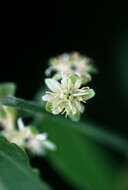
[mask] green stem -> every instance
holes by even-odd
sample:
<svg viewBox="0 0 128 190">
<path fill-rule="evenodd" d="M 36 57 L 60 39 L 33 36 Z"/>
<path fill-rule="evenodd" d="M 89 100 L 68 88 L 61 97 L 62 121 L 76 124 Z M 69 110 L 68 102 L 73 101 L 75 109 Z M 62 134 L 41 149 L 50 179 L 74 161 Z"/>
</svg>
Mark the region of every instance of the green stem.
<svg viewBox="0 0 128 190">
<path fill-rule="evenodd" d="M 15 107 L 16 109 L 27 112 L 33 114 L 35 114 L 41 116 L 45 113 L 44 112 L 41 106 L 36 103 L 32 101 L 25 100 L 20 98 L 12 97 L 7 97 L 3 98 L 0 98 L 0 104 L 7 106 Z"/>
<path fill-rule="evenodd" d="M 86 126 L 85 124 L 80 122 L 79 125 L 76 123 L 66 120 L 64 121 L 69 123 L 66 123 L 71 126 L 74 129 L 85 135 L 90 137 L 103 144 L 105 144 L 111 148 L 112 148 L 120 152 L 121 152 L 127 156 L 128 156 L 128 142 L 125 138 L 121 138 L 120 136 L 113 134 L 110 133 L 104 130 L 94 126 L 94 125 L 90 123 L 86 123 Z M 15 107 L 17 109 L 28 112 L 35 115 L 40 116 L 45 116 L 49 115 L 48 112 L 43 111 L 43 110 L 42 106 L 32 101 L 29 101 L 14 97 L 7 97 L 3 98 L 0 98 L 0 104 L 7 106 Z M 57 119 L 57 117 L 55 115 L 53 118 Z"/>
</svg>

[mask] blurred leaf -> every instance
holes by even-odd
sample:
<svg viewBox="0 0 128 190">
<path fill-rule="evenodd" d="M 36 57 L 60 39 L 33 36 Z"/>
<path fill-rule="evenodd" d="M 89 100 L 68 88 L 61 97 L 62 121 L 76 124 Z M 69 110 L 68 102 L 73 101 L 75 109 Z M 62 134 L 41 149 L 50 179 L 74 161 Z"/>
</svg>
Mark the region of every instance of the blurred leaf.
<svg viewBox="0 0 128 190">
<path fill-rule="evenodd" d="M 115 71 L 116 77 L 116 79 L 115 84 L 117 88 L 119 94 L 118 94 L 118 98 L 119 100 L 119 95 L 122 96 L 120 98 L 122 102 L 123 100 L 124 105 L 123 105 L 124 107 L 128 106 L 128 34 L 127 36 L 128 32 L 127 30 L 123 32 L 122 32 L 120 36 L 118 36 L 117 45 L 116 43 L 114 59 L 115 63 L 115 67 L 116 73 Z"/>
<path fill-rule="evenodd" d="M 99 145 L 98 145 L 90 139 L 84 136 L 70 126 L 70 123 L 55 117 L 48 116 L 43 118 L 39 121 L 37 121 L 37 125 L 40 129 L 42 131 L 48 132 L 49 138 L 55 143 L 57 147 L 57 151 L 48 153 L 48 157 L 53 166 L 58 172 L 58 173 L 62 175 L 64 179 L 68 181 L 72 186 L 76 186 L 78 190 L 82 189 L 93 190 L 105 190 L 114 189 L 112 188 L 114 176 L 116 170 L 114 164 L 110 162 L 107 153 L 104 152 Z M 86 123 L 85 126 L 86 128 Z"/>
<path fill-rule="evenodd" d="M 14 96 L 16 89 L 16 85 L 13 83 L 1 83 L 0 86 L 0 98 L 2 98 L 8 96 Z"/>
<path fill-rule="evenodd" d="M 127 190 L 128 188 L 128 166 L 125 166 L 125 168 L 122 168 L 117 177 L 116 181 L 116 185 L 115 190 Z"/>
<path fill-rule="evenodd" d="M 34 173 L 29 164 L 28 158 L 25 152 L 23 151 L 14 144 L 11 144 L 6 141 L 3 137 L 0 137 L 0 190 L 24 190 L 28 189 L 33 190 L 49 190 L 49 188 L 44 184 L 40 182 L 40 181 Z"/>
<path fill-rule="evenodd" d="M 3 118 L 5 119 L 6 117 L 6 113 L 3 108 L 4 107 L 0 105 L 0 119 Z"/>
<path fill-rule="evenodd" d="M 7 128 L 7 125 L 9 129 L 10 129 L 14 128 L 15 124 L 16 116 L 16 110 L 12 107 L 7 107 L 0 104 L 0 122 L 3 127 L 3 128 Z M 2 98 L 10 96 L 14 96 L 16 89 L 16 85 L 13 83 L 0 83 L 0 98 Z"/>
</svg>

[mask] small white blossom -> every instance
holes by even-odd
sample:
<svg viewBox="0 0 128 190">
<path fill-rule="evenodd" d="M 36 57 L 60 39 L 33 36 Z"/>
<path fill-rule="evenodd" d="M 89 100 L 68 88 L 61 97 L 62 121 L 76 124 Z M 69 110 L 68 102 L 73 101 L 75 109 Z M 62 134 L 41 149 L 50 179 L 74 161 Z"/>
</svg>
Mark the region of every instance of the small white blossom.
<svg viewBox="0 0 128 190">
<path fill-rule="evenodd" d="M 20 117 L 17 121 L 17 124 L 20 131 L 24 130 L 24 124 L 22 119 Z"/>
<path fill-rule="evenodd" d="M 62 74 L 62 78 L 61 83 L 60 83 L 54 79 L 50 79 L 50 78 L 45 80 L 46 84 L 51 91 L 46 91 L 46 94 L 42 97 L 43 101 L 47 101 L 46 108 L 46 110 L 53 113 L 53 114 L 57 114 L 62 113 L 63 115 L 65 112 L 67 117 L 68 115 L 71 119 L 75 120 L 78 120 L 80 116 L 80 113 L 83 113 L 84 109 L 83 104 L 82 106 L 81 102 L 86 103 L 86 101 L 94 96 L 95 94 L 94 90 L 89 88 L 90 87 L 84 87 L 80 88 L 82 84 L 82 80 L 78 75 L 74 74 L 67 75 L 63 73 Z"/>
<path fill-rule="evenodd" d="M 56 147 L 52 142 L 47 139 L 47 134 L 45 133 L 37 134 L 39 133 L 34 133 L 31 128 L 32 127 L 25 127 L 23 122 L 21 118 L 20 118 L 17 120 L 18 130 L 14 130 L 2 133 L 9 141 L 14 143 L 21 147 L 21 148 L 26 149 L 31 153 L 34 154 L 42 155 L 45 154 L 46 150 L 47 149 L 51 150 L 55 150 L 56 148 Z"/>
<path fill-rule="evenodd" d="M 82 83 L 84 84 L 90 81 L 91 79 L 91 73 L 95 73 L 96 71 L 96 69 L 93 64 L 91 59 L 85 56 L 83 56 L 76 52 L 69 54 L 63 54 L 55 58 L 50 59 L 49 64 L 50 62 L 50 66 L 46 71 L 46 75 L 49 77 L 52 71 L 56 71 L 58 73 L 56 74 L 55 74 L 53 78 L 55 78 L 57 80 L 61 78 L 61 77 L 60 73 L 63 72 L 67 74 L 72 74 L 76 73 L 77 74 L 81 77 L 82 77 Z"/>
</svg>

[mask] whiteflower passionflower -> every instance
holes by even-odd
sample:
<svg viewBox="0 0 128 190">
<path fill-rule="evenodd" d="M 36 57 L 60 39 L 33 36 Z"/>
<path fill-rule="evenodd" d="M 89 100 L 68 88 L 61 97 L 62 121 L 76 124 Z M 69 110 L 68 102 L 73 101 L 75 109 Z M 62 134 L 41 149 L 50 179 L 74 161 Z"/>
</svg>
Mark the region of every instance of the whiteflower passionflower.
<svg viewBox="0 0 128 190">
<path fill-rule="evenodd" d="M 79 120 L 80 116 L 80 113 L 83 113 L 84 109 L 84 107 L 81 102 L 86 103 L 86 101 L 94 96 L 95 94 L 94 90 L 89 88 L 90 87 L 84 87 L 80 88 L 82 84 L 82 80 L 78 75 L 74 74 L 67 75 L 64 73 L 62 73 L 62 79 L 60 83 L 54 79 L 49 78 L 45 80 L 45 82 L 48 87 L 51 91 L 46 91 L 46 94 L 42 97 L 43 101 L 47 101 L 46 108 L 46 110 L 54 114 L 60 114 L 58 113 L 64 114 L 65 112 L 65 115 L 70 117 L 71 119 L 75 121 Z"/>
<path fill-rule="evenodd" d="M 79 75 L 82 79 L 82 83 L 85 84 L 90 81 L 91 81 L 91 74 L 96 72 L 97 70 L 92 61 L 93 60 L 86 56 L 84 56 L 76 52 L 68 54 L 66 53 L 61 55 L 57 57 L 53 58 L 50 59 L 49 64 L 50 65 L 48 69 L 46 70 L 46 74 L 47 76 L 51 74 L 52 71 L 56 71 L 57 73 L 52 77 L 55 79 L 60 79 L 61 77 L 61 72 L 63 72 L 67 74 L 73 74 L 75 73 Z"/>
<path fill-rule="evenodd" d="M 46 138 L 48 137 L 46 133 L 43 133 L 39 134 L 38 131 L 33 130 L 31 126 L 29 127 L 30 126 L 25 127 L 23 122 L 21 118 L 19 118 L 17 122 L 18 128 L 18 130 L 13 130 L 8 132 L 4 131 L 2 132 L 3 136 L 5 136 L 8 140 L 9 141 L 16 144 L 22 148 L 28 150 L 30 153 L 39 155 L 43 155 L 45 154 L 47 149 L 51 150 L 55 150 L 56 148 L 56 146 L 50 141 Z"/>
</svg>

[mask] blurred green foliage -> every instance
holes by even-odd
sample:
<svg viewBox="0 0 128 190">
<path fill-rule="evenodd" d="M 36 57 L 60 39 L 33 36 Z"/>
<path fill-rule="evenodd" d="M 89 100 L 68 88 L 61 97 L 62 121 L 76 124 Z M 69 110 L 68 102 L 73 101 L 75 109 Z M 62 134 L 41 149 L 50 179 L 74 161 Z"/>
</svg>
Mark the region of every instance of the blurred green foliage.
<svg viewBox="0 0 128 190">
<path fill-rule="evenodd" d="M 6 83 L 1 83 L 0 86 L 0 98 L 2 98 L 8 96 L 14 96 L 16 89 L 16 85 L 13 83 L 10 82 Z"/>
<path fill-rule="evenodd" d="M 116 75 L 115 78 L 115 83 L 114 83 L 117 88 L 119 92 L 119 98 L 121 98 L 121 100 L 119 101 L 123 102 L 123 106 L 126 108 L 127 105 L 127 111 L 128 109 L 128 34 L 127 36 L 128 31 L 126 30 L 121 32 L 120 36 L 118 36 L 118 43 L 117 43 L 115 48 L 114 51 L 115 70 Z"/>
<path fill-rule="evenodd" d="M 51 190 L 46 185 L 40 182 L 40 181 L 34 173 L 29 164 L 29 161 L 27 156 L 25 152 L 20 149 L 19 147 L 14 144 L 11 144 L 7 142 L 4 138 L 0 136 L 0 190 L 25 190 L 29 189 L 34 190 Z"/>
<path fill-rule="evenodd" d="M 102 146 L 98 145 L 95 141 L 79 133 L 70 126 L 70 123 L 68 124 L 59 118 L 58 119 L 54 117 L 46 116 L 48 117 L 44 117 L 39 121 L 38 119 L 37 125 L 41 131 L 45 131 L 49 133 L 49 137 L 57 146 L 57 151 L 53 152 L 49 152 L 48 157 L 49 161 L 58 173 L 74 187 L 78 187 L 75 189 L 100 190 L 104 190 L 113 189 L 113 187 L 115 180 L 117 168 L 116 164 L 113 161 L 109 156 L 109 154 L 103 150 Z M 86 128 L 86 122 L 85 125 Z"/>
</svg>

